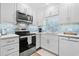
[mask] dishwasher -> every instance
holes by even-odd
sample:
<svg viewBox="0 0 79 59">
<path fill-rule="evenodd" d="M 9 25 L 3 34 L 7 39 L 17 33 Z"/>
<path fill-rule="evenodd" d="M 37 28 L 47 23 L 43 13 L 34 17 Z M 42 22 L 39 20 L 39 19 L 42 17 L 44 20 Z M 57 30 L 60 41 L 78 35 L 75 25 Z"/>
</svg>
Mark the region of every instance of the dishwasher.
<svg viewBox="0 0 79 59">
<path fill-rule="evenodd" d="M 60 37 L 59 42 L 59 55 L 62 56 L 79 56 L 79 38 L 74 38 L 64 37 Z"/>
</svg>

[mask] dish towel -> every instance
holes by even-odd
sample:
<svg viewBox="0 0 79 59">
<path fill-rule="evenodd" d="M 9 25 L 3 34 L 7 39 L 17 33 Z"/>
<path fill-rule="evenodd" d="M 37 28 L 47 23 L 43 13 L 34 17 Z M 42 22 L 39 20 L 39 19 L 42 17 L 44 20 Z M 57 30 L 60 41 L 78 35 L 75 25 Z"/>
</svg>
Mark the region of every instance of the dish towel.
<svg viewBox="0 0 79 59">
<path fill-rule="evenodd" d="M 29 36 L 28 39 L 28 44 L 31 44 L 32 42 L 31 36 Z"/>
</svg>

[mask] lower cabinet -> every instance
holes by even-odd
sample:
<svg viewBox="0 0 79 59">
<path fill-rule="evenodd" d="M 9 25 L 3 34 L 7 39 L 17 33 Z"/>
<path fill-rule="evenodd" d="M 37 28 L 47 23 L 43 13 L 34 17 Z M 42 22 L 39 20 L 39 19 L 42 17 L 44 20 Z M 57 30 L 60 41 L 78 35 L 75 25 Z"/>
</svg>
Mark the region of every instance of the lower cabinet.
<svg viewBox="0 0 79 59">
<path fill-rule="evenodd" d="M 38 49 L 41 45 L 41 43 L 40 34 L 36 34 L 36 49 Z"/>
<path fill-rule="evenodd" d="M 64 37 L 60 37 L 59 42 L 59 55 L 62 56 L 79 56 L 79 39 L 77 38 L 72 38 Z"/>
<path fill-rule="evenodd" d="M 57 56 L 58 54 L 58 36 L 56 35 L 50 34 L 49 36 L 48 34 L 49 46 L 49 51 L 50 51 L 56 54 Z"/>
<path fill-rule="evenodd" d="M 55 55 L 64 56 L 79 56 L 79 38 L 73 37 L 71 37 L 67 36 L 69 37 L 65 36 L 59 36 L 52 33 L 53 34 L 48 33 L 50 34 L 46 33 L 48 34 L 44 33 L 46 34 L 41 34 L 41 47 L 55 54 Z"/>
<path fill-rule="evenodd" d="M 14 35 L 10 36 L 9 34 L 9 38 L 7 35 L 6 37 L 4 36 L 0 38 L 0 56 L 19 56 L 19 36 L 18 35 Z"/>
<path fill-rule="evenodd" d="M 41 47 L 57 55 L 58 55 L 58 36 L 53 34 L 42 34 L 41 37 Z"/>
<path fill-rule="evenodd" d="M 41 34 L 41 47 L 48 50 L 49 48 L 49 40 L 47 38 L 47 34 Z"/>
<path fill-rule="evenodd" d="M 10 54 L 16 52 L 14 51 L 19 51 L 18 47 L 19 49 L 19 44 L 17 43 L 15 44 L 9 45 L 2 47 L 1 48 L 1 55 L 6 56 Z"/>
<path fill-rule="evenodd" d="M 19 51 L 16 51 L 12 53 L 6 56 L 19 56 Z"/>
</svg>

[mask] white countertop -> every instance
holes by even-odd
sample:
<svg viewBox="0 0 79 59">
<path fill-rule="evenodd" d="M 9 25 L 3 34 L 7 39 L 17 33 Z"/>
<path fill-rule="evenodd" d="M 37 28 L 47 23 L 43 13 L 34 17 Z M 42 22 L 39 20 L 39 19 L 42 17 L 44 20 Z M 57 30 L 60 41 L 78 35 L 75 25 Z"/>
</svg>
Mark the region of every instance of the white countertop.
<svg viewBox="0 0 79 59">
<path fill-rule="evenodd" d="M 69 35 L 61 33 L 56 34 L 59 36 L 66 37 L 77 38 L 79 38 L 79 35 Z"/>
<path fill-rule="evenodd" d="M 79 38 L 79 35 L 69 35 L 61 33 L 49 32 L 43 32 L 40 34 L 50 34 L 57 35 L 63 37 L 68 37 L 75 38 Z M 0 36 L 0 38 L 7 38 L 14 37 L 18 37 L 18 35 L 14 34 L 6 34 L 8 35 L 4 35 Z M 39 34 L 41 33 L 37 33 L 35 34 Z"/>
<path fill-rule="evenodd" d="M 16 37 L 20 37 L 18 35 L 14 34 L 6 34 L 8 35 L 4 35 L 0 36 L 0 38 L 5 38 Z"/>
<path fill-rule="evenodd" d="M 51 32 L 43 32 L 40 34 L 51 34 L 63 37 L 67 37 L 74 38 L 79 38 L 79 34 L 77 35 L 69 35 L 61 33 Z"/>
<path fill-rule="evenodd" d="M 40 34 L 47 34 L 58 35 L 58 33 L 54 32 L 43 32 Z"/>
</svg>

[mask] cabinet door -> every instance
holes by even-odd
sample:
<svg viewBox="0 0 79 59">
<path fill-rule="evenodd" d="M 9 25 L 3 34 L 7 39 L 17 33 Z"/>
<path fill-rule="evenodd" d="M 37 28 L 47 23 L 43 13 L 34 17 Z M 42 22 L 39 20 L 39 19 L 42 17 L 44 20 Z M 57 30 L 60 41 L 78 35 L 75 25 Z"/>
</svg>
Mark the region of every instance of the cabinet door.
<svg viewBox="0 0 79 59">
<path fill-rule="evenodd" d="M 17 3 L 16 6 L 17 6 L 16 9 L 17 10 L 23 13 L 27 12 L 25 11 L 26 9 L 25 4 L 21 3 Z"/>
<path fill-rule="evenodd" d="M 37 34 L 36 37 L 36 49 L 38 49 L 39 48 L 41 43 L 40 40 L 41 39 L 40 34 Z"/>
<path fill-rule="evenodd" d="M 70 38 L 71 39 L 64 37 L 60 37 L 59 48 L 59 55 L 62 56 L 79 56 L 79 41 L 75 41 L 73 37 L 72 39 Z M 78 40 L 77 38 L 76 40 Z"/>
<path fill-rule="evenodd" d="M 68 21 L 69 15 L 68 17 L 69 13 L 68 15 L 69 11 L 68 13 L 68 6 L 64 4 L 61 4 L 60 9 L 59 7 L 59 11 L 60 21 L 61 19 L 60 24 L 67 23 L 68 23 L 69 19 Z"/>
<path fill-rule="evenodd" d="M 48 39 L 47 34 L 42 34 L 41 37 L 41 47 L 48 50 L 49 48 L 48 49 L 49 43 L 49 39 L 48 41 L 47 37 Z"/>
<path fill-rule="evenodd" d="M 49 51 L 50 51 L 58 55 L 58 36 L 51 34 L 52 35 L 48 35 L 49 41 Z"/>
<path fill-rule="evenodd" d="M 73 3 L 71 4 L 61 4 L 59 12 L 60 19 L 61 21 L 60 20 L 61 25 L 63 23 L 79 23 L 79 19 L 78 21 L 79 17 L 79 4 Z"/>
<path fill-rule="evenodd" d="M 16 24 L 16 4 L 14 3 L 1 3 L 1 22 L 3 22 L 8 23 L 6 22 Z"/>
<path fill-rule="evenodd" d="M 74 3 L 69 6 L 70 18 L 70 22 L 73 23 L 79 23 L 79 4 Z"/>
</svg>

